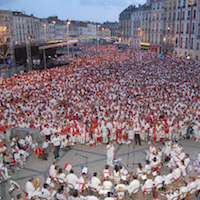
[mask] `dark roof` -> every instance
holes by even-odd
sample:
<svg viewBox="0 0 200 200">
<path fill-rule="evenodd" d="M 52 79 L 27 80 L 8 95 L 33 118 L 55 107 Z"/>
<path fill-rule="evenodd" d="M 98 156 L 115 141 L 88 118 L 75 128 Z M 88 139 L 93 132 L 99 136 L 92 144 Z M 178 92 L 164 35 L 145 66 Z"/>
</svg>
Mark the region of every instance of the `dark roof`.
<svg viewBox="0 0 200 200">
<path fill-rule="evenodd" d="M 123 14 L 127 14 L 125 13 L 130 14 L 134 12 L 137 12 L 143 10 L 147 7 L 145 3 L 144 5 L 141 5 L 138 7 L 132 5 L 127 8 L 120 13 L 120 15 Z"/>
</svg>

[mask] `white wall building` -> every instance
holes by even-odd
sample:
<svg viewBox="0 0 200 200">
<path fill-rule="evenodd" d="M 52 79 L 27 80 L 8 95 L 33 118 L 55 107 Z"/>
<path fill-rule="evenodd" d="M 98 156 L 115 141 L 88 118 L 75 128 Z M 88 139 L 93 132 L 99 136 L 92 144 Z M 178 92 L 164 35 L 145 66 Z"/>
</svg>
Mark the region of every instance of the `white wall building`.
<svg viewBox="0 0 200 200">
<path fill-rule="evenodd" d="M 200 58 L 200 53 L 199 49 L 200 41 L 200 1 L 198 0 L 177 0 L 177 8 L 176 13 L 177 17 L 176 22 L 176 26 L 175 45 L 175 49 L 174 54 L 178 56 L 190 57 L 198 59 Z"/>
<path fill-rule="evenodd" d="M 159 53 L 163 53 L 174 54 L 178 56 L 188 56 L 193 58 L 200 59 L 200 0 L 147 0 L 145 4 L 136 8 L 135 6 L 130 6 L 120 13 L 120 32 L 122 40 L 129 38 L 129 15 L 131 15 L 131 45 L 136 48 L 147 49 Z"/>
<path fill-rule="evenodd" d="M 33 39 L 39 39 L 40 35 L 39 28 L 39 19 L 31 15 L 31 16 L 25 14 L 20 12 L 13 12 L 13 22 L 14 37 L 14 41 L 17 43 L 22 43 L 26 42 L 28 38 Z"/>
</svg>

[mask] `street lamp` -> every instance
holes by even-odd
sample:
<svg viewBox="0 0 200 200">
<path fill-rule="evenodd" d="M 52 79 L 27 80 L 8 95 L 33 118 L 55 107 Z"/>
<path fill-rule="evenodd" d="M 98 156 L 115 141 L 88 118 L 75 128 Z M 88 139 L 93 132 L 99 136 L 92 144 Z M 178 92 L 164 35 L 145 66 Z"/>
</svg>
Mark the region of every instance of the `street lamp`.
<svg viewBox="0 0 200 200">
<path fill-rule="evenodd" d="M 46 41 L 46 24 L 43 24 L 44 29 L 44 33 L 45 43 Z"/>
<path fill-rule="evenodd" d="M 97 28 L 97 51 L 99 51 L 99 31 L 100 25 L 98 25 Z"/>
<path fill-rule="evenodd" d="M 69 26 L 71 23 L 69 20 L 67 23 L 67 43 L 69 40 Z M 69 44 L 66 46 L 68 47 L 67 52 L 68 50 L 68 60 L 69 58 Z"/>
</svg>

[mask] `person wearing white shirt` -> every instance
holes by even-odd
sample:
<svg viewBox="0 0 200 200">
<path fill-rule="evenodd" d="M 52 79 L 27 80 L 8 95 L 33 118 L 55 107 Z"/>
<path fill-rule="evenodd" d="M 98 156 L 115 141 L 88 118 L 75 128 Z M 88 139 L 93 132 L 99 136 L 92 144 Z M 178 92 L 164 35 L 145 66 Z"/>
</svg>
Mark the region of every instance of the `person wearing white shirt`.
<svg viewBox="0 0 200 200">
<path fill-rule="evenodd" d="M 75 175 L 73 170 L 70 170 L 70 172 L 67 176 L 66 179 L 67 185 L 68 183 L 69 188 L 74 189 L 76 185 L 76 182 L 78 182 L 78 177 Z"/>
<path fill-rule="evenodd" d="M 130 195 L 138 192 L 139 191 L 140 183 L 138 179 L 137 181 L 137 176 L 135 175 L 134 174 L 133 179 L 129 185 L 128 187 L 128 191 Z"/>
<path fill-rule="evenodd" d="M 182 161 L 178 164 L 180 169 L 181 169 L 181 171 L 184 178 L 187 174 L 186 173 L 186 167 L 184 163 L 184 160 L 180 160 Z"/>
<path fill-rule="evenodd" d="M 190 165 L 190 159 L 189 154 L 186 154 L 185 156 L 184 163 L 186 167 L 186 171 L 188 172 L 192 170 L 192 167 Z"/>
<path fill-rule="evenodd" d="M 106 181 L 103 181 L 102 186 L 102 190 L 106 192 L 106 193 L 111 191 L 113 187 L 113 184 L 108 177 L 104 180 Z"/>
<path fill-rule="evenodd" d="M 120 171 L 121 175 L 121 179 L 124 181 L 128 181 L 127 180 L 129 173 L 127 169 L 125 167 L 119 166 Z"/>
<path fill-rule="evenodd" d="M 107 150 L 107 165 L 114 167 L 113 166 L 113 161 L 114 157 L 115 149 L 111 141 L 110 140 L 106 148 Z"/>
<path fill-rule="evenodd" d="M 59 188 L 58 191 L 58 193 L 56 195 L 56 199 L 59 200 L 68 200 L 68 193 L 64 191 L 64 189 L 63 188 Z"/>
<path fill-rule="evenodd" d="M 190 181 L 187 186 L 188 191 L 191 195 L 192 194 L 197 190 L 197 185 L 198 187 L 195 177 L 191 177 Z"/>
<path fill-rule="evenodd" d="M 44 184 L 41 190 L 41 196 L 42 198 L 46 198 L 46 199 L 50 200 L 54 199 L 54 197 L 56 193 L 55 189 L 54 191 L 53 188 L 51 186 L 45 183 Z"/>
<path fill-rule="evenodd" d="M 85 173 L 82 173 L 82 175 L 78 180 L 76 183 L 76 185 L 75 189 L 79 190 L 78 191 L 83 193 L 86 187 L 85 183 L 86 175 Z"/>
<path fill-rule="evenodd" d="M 127 191 L 127 187 L 123 182 L 123 180 L 120 180 L 119 185 L 118 183 L 115 187 L 115 191 L 117 192 L 118 197 L 123 197 L 124 196 L 126 191 Z"/>
<path fill-rule="evenodd" d="M 97 200 L 99 199 L 95 196 L 91 194 L 92 195 L 88 195 L 86 198 L 86 200 Z"/>
<path fill-rule="evenodd" d="M 48 124 L 46 124 L 44 130 L 43 128 L 42 132 L 46 138 L 47 139 L 50 141 L 51 132 L 50 128 Z"/>
<path fill-rule="evenodd" d="M 159 189 L 163 187 L 163 178 L 158 170 L 157 175 L 154 180 L 155 186 L 156 184 L 157 189 Z"/>
<path fill-rule="evenodd" d="M 25 138 L 26 144 L 30 146 L 32 143 L 32 137 L 28 132 Z"/>
<path fill-rule="evenodd" d="M 146 160 L 151 160 L 149 161 L 153 160 L 153 159 L 155 156 L 156 151 L 157 151 L 154 145 L 155 144 L 151 144 L 148 151 L 147 150 Z"/>
<path fill-rule="evenodd" d="M 185 199 L 188 191 L 187 184 L 187 182 L 186 181 L 182 182 L 179 186 L 179 191 L 180 199 Z"/>
<path fill-rule="evenodd" d="M 165 185 L 169 185 L 172 184 L 173 180 L 173 178 L 172 169 L 169 169 L 169 174 L 168 174 L 165 176 L 163 176 L 164 183 Z"/>
<path fill-rule="evenodd" d="M 94 188 L 97 192 L 99 189 L 99 187 L 101 183 L 100 179 L 97 177 L 97 172 L 94 172 L 93 176 L 90 181 L 89 186 L 89 187 Z"/>
<path fill-rule="evenodd" d="M 59 158 L 60 147 L 61 143 L 61 138 L 59 134 L 57 132 L 53 138 L 52 138 L 51 142 L 53 145 L 55 149 L 54 150 L 54 155 L 55 159 Z"/>
<path fill-rule="evenodd" d="M 30 199 L 34 196 L 41 196 L 41 192 L 39 187 L 37 188 L 35 188 L 34 183 L 34 178 L 30 178 L 29 181 L 26 182 L 25 186 L 25 190 L 28 194 L 28 199 Z"/>
<path fill-rule="evenodd" d="M 153 183 L 154 183 L 152 179 L 151 180 L 149 176 L 148 175 L 147 179 L 142 187 L 142 191 L 144 192 L 152 189 L 153 187 Z"/>
<path fill-rule="evenodd" d="M 57 162 L 52 162 L 54 163 L 50 166 L 49 171 L 49 175 L 51 178 L 55 178 L 57 176 L 56 169 L 55 169 L 57 165 Z"/>
<path fill-rule="evenodd" d="M 181 151 L 178 157 L 180 160 L 181 161 L 182 159 L 183 161 L 186 155 L 183 149 L 181 149 Z"/>
<path fill-rule="evenodd" d="M 43 142 L 42 147 L 43 149 L 48 152 L 51 152 L 50 146 L 51 144 L 49 140 L 47 139 Z"/>
<path fill-rule="evenodd" d="M 178 180 L 181 176 L 181 170 L 178 165 L 176 165 L 174 170 L 173 173 L 174 180 Z"/>
<path fill-rule="evenodd" d="M 67 177 L 65 173 L 63 172 L 62 168 L 59 168 L 58 172 L 57 179 L 60 184 L 65 184 L 67 181 Z"/>
<path fill-rule="evenodd" d="M 146 174 L 150 174 L 151 172 L 151 168 L 149 160 L 146 160 L 146 163 L 143 169 L 143 172 Z"/>
</svg>

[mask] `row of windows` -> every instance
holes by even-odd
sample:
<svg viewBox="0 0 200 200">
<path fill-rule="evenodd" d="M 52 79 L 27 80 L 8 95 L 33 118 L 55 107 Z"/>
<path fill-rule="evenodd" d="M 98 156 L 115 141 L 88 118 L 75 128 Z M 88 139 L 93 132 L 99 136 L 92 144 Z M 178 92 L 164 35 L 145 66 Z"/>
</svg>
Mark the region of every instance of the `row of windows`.
<svg viewBox="0 0 200 200">
<path fill-rule="evenodd" d="M 178 7 L 185 6 L 189 6 L 197 4 L 197 0 L 181 0 L 183 1 L 179 0 L 178 1 Z"/>
<path fill-rule="evenodd" d="M 184 10 L 181 14 L 181 12 L 178 12 L 177 20 L 184 20 L 191 19 L 191 17 L 195 19 L 196 17 L 196 11 L 195 9 L 191 15 L 191 11 L 189 11 L 191 10 L 187 11 L 187 16 L 185 11 Z"/>
<path fill-rule="evenodd" d="M 195 31 L 195 23 L 189 24 L 191 23 L 187 23 L 186 26 L 186 31 L 185 28 L 185 24 L 182 23 L 180 27 L 180 24 L 177 24 L 176 31 L 177 35 L 179 33 L 186 33 L 184 34 L 194 33 Z"/>
<path fill-rule="evenodd" d="M 191 38 L 190 42 L 188 36 L 187 38 L 186 36 L 185 41 L 183 37 L 180 38 L 180 42 L 178 37 L 177 36 L 175 42 L 175 47 L 186 48 L 187 49 L 188 48 L 193 49 L 194 47 L 194 38 Z M 199 43 L 196 44 L 196 49 L 199 50 Z"/>
<path fill-rule="evenodd" d="M 20 21 L 29 23 L 33 23 L 33 19 L 26 19 L 23 17 L 14 17 L 15 22 L 16 21 Z"/>
</svg>

